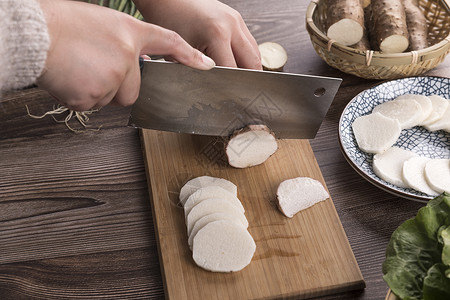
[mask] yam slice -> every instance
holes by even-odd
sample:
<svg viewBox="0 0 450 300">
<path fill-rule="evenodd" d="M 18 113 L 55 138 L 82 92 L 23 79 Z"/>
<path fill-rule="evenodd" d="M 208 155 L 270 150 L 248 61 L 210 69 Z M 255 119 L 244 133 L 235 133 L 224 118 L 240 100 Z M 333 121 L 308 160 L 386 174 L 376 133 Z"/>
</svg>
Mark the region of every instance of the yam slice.
<svg viewBox="0 0 450 300">
<path fill-rule="evenodd" d="M 450 193 L 450 159 L 433 159 L 425 165 L 425 176 L 428 182 L 432 189 L 439 193 L 445 192 Z"/>
<path fill-rule="evenodd" d="M 259 45 L 258 46 L 259 51 L 261 55 L 261 62 L 264 70 L 273 71 L 282 71 L 284 66 L 287 62 L 288 56 L 286 51 L 280 44 L 272 42 L 266 42 Z"/>
<path fill-rule="evenodd" d="M 359 117 L 354 120 L 352 127 L 355 138 L 360 149 L 365 152 L 372 153 L 381 153 L 388 149 L 396 142 L 400 135 L 401 131 L 400 123 L 397 119 L 393 119 L 385 116 L 377 112 L 371 114 Z"/>
<path fill-rule="evenodd" d="M 181 188 L 179 196 L 180 203 L 184 206 L 184 204 L 187 200 L 189 196 L 200 188 L 208 186 L 219 186 L 232 193 L 237 196 L 237 189 L 236 185 L 226 179 L 207 176 L 200 176 L 190 180 Z"/>
<path fill-rule="evenodd" d="M 440 96 L 436 95 L 432 95 L 428 97 L 431 100 L 432 104 L 432 111 L 427 119 L 422 122 L 424 127 L 426 128 L 426 126 L 437 121 L 441 118 L 448 107 L 450 102 L 446 99 Z"/>
<path fill-rule="evenodd" d="M 417 156 L 413 156 L 404 162 L 402 171 L 404 182 L 411 188 L 428 195 L 432 196 L 436 196 L 439 194 L 431 188 L 428 183 L 425 177 L 425 167 L 426 163 L 432 159 L 425 157 Z"/>
<path fill-rule="evenodd" d="M 390 148 L 383 153 L 374 155 L 373 160 L 373 170 L 376 175 L 385 181 L 402 188 L 408 188 L 408 186 L 403 179 L 403 166 L 404 162 L 414 156 L 418 155 L 408 150 L 403 149 L 394 146 Z"/>
<path fill-rule="evenodd" d="M 277 189 L 277 194 L 278 206 L 282 213 L 288 217 L 291 218 L 300 211 L 310 207 L 319 202 L 325 200 L 330 197 L 328 193 L 320 182 L 314 179 L 307 177 L 296 177 L 298 178 L 289 179 L 282 182 Z"/>
<path fill-rule="evenodd" d="M 229 201 L 239 209 L 242 213 L 246 212 L 240 200 L 232 193 L 219 186 L 208 186 L 199 189 L 189 196 L 184 205 L 184 209 L 185 215 L 188 215 L 191 209 L 196 205 L 202 201 L 215 198 L 218 199 L 223 199 Z"/>
<path fill-rule="evenodd" d="M 450 105 L 447 105 L 447 107 L 441 117 L 437 120 L 431 123 L 427 123 L 427 124 L 423 126 L 430 131 L 444 130 L 450 127 Z M 445 100 L 448 102 L 450 102 L 450 100 Z"/>
<path fill-rule="evenodd" d="M 230 138 L 225 149 L 229 164 L 236 168 L 244 168 L 259 165 L 266 161 L 278 148 L 277 140 L 272 132 L 264 125 L 250 125 L 235 132 Z"/>
<path fill-rule="evenodd" d="M 364 26 L 364 13 L 361 1 L 359 0 L 334 0 L 332 1 L 328 1 L 327 14 L 327 34 L 328 38 L 346 46 L 354 45 L 360 41 L 363 36 Z"/>
<path fill-rule="evenodd" d="M 193 259 L 197 265 L 209 271 L 218 272 L 233 272 L 240 271 L 250 263 L 256 250 L 256 245 L 250 233 L 242 226 L 231 221 L 225 220 L 218 220 L 210 223 L 206 225 L 198 232 L 193 240 Z"/>
<path fill-rule="evenodd" d="M 401 98 L 392 101 L 388 101 L 378 105 L 373 109 L 372 113 L 378 112 L 389 118 L 396 119 L 400 122 L 401 129 L 405 129 L 414 127 L 423 120 L 423 116 L 422 107 L 415 99 L 409 98 Z"/>
<path fill-rule="evenodd" d="M 191 233 L 194 225 L 198 220 L 207 215 L 214 213 L 221 212 L 235 215 L 246 229 L 248 226 L 248 222 L 245 216 L 234 204 L 230 203 L 230 201 L 222 199 L 208 199 L 201 202 L 194 206 L 186 217 L 186 224 L 188 237 Z"/>
<path fill-rule="evenodd" d="M 206 225 L 214 221 L 223 220 L 228 220 L 234 222 L 235 222 L 241 226 L 244 226 L 236 216 L 232 214 L 220 212 L 218 213 L 214 213 L 204 216 L 194 223 L 194 225 L 188 238 L 188 244 L 191 250 L 192 250 L 192 246 L 193 240 L 198 231 Z M 243 228 L 247 229 L 247 226 Z"/>
<path fill-rule="evenodd" d="M 423 95 L 411 94 L 407 94 L 397 97 L 394 101 L 401 99 L 412 99 L 419 103 L 421 107 L 422 112 L 422 116 L 421 117 L 418 121 L 418 125 L 423 125 L 423 123 L 430 115 L 432 111 L 432 103 L 429 97 Z"/>
</svg>

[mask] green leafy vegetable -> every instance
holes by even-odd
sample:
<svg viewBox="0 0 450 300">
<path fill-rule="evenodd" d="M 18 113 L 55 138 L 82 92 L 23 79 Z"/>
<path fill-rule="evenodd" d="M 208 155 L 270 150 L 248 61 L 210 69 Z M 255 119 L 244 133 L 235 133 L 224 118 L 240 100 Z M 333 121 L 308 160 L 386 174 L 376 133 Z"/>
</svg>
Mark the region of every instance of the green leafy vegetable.
<svg viewBox="0 0 450 300">
<path fill-rule="evenodd" d="M 392 235 L 386 251 L 386 259 L 383 264 L 383 277 L 393 292 L 400 298 L 405 300 L 422 299 L 427 300 L 450 299 L 450 194 L 444 193 L 429 202 L 426 206 L 419 209 L 416 217 L 406 221 L 397 228 Z"/>
</svg>

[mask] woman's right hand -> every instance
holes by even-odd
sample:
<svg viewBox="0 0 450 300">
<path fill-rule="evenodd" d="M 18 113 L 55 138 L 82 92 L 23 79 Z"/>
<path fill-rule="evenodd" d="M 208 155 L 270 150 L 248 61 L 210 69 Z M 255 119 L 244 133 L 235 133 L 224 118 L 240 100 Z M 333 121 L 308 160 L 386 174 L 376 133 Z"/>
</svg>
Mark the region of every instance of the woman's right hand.
<svg viewBox="0 0 450 300">
<path fill-rule="evenodd" d="M 48 53 L 44 70 L 36 84 L 46 90 L 62 104 L 73 110 L 82 111 L 102 107 L 112 102 L 123 106 L 133 104 L 138 97 L 140 84 L 140 72 L 138 60 L 141 55 L 147 54 L 168 56 L 181 63 L 191 67 L 206 70 L 211 68 L 215 65 L 213 60 L 192 47 L 176 33 L 158 26 L 139 21 L 123 13 L 108 8 L 76 1 L 64 1 L 38 0 L 44 12 L 47 22 L 51 43 Z"/>
</svg>

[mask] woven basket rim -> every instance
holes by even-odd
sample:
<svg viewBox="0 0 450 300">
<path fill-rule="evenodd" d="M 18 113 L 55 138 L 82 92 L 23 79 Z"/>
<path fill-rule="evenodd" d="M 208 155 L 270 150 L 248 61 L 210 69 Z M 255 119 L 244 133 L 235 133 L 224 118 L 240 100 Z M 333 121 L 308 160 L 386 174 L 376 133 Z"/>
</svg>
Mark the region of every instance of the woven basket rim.
<svg viewBox="0 0 450 300">
<path fill-rule="evenodd" d="M 398 53 L 385 54 L 379 51 L 369 50 L 361 50 L 343 45 L 331 40 L 317 27 L 313 20 L 313 15 L 318 5 L 322 0 L 311 0 L 306 11 L 306 19 L 307 31 L 309 32 L 311 39 L 330 52 L 340 56 L 344 55 L 346 60 L 368 65 L 377 65 L 381 66 L 388 65 L 399 65 L 416 63 L 437 57 L 441 55 L 450 49 L 450 33 L 440 42 L 421 50 Z M 450 14 L 450 7 L 449 0 L 439 0 L 444 6 L 448 13 Z"/>
</svg>

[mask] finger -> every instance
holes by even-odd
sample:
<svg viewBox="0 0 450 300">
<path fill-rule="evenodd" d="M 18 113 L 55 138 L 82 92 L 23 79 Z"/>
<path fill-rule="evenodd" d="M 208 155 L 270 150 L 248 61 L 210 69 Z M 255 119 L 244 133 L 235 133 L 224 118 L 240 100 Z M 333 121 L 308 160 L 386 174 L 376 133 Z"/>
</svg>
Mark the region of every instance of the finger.
<svg viewBox="0 0 450 300">
<path fill-rule="evenodd" d="M 133 104 L 136 100 L 138 98 L 141 79 L 140 70 L 137 58 L 135 63 L 132 68 L 126 73 L 124 79 L 121 84 L 112 100 L 113 102 L 122 106 L 128 106 Z"/>
<path fill-rule="evenodd" d="M 232 41 L 232 47 L 235 58 L 238 66 L 244 68 L 262 70 L 261 58 L 257 43 L 244 24 L 244 28 L 242 28 L 242 33 L 234 37 Z"/>
<path fill-rule="evenodd" d="M 206 70 L 210 69 L 215 66 L 215 62 L 210 58 L 191 46 L 175 32 L 152 24 L 142 23 L 144 32 L 143 36 L 146 38 L 142 41 L 141 54 L 145 53 L 170 56 L 177 61 L 188 66 L 199 69 Z"/>
<path fill-rule="evenodd" d="M 228 67 L 237 67 L 236 61 L 230 44 L 224 43 L 216 43 L 211 46 L 207 48 L 205 52 L 208 56 L 213 57 L 217 64 L 218 65 Z"/>
</svg>

